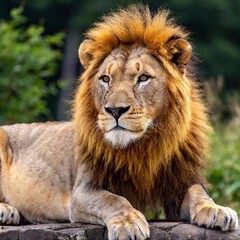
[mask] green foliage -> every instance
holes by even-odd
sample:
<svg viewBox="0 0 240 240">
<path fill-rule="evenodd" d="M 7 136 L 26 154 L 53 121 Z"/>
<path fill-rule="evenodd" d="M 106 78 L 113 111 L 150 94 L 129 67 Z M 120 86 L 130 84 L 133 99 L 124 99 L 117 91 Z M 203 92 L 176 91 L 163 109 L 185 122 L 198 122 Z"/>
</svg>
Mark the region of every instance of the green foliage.
<svg viewBox="0 0 240 240">
<path fill-rule="evenodd" d="M 213 199 L 219 204 L 231 207 L 237 211 L 239 215 L 240 213 L 240 155 L 240 125 L 230 126 L 227 127 L 222 125 L 215 128 L 215 133 L 212 137 L 212 142 L 213 146 L 211 158 L 211 168 L 207 176 L 208 180 L 213 186 L 210 194 Z"/>
<path fill-rule="evenodd" d="M 50 94 L 54 94 L 57 90 L 56 85 L 50 84 L 47 87 L 45 80 L 49 77 L 54 75 L 57 68 L 57 61 L 61 56 L 58 50 L 53 49 L 62 45 L 63 34 L 57 34 L 50 36 L 43 36 L 44 28 L 40 26 L 32 25 L 28 27 L 21 27 L 26 23 L 26 19 L 22 14 L 23 8 L 19 8 L 11 11 L 11 20 L 8 22 L 4 21 L 0 22 L 0 63 L 0 107 L 1 111 L 0 118 L 0 123 L 25 122 L 34 121 L 41 114 L 48 115 L 49 111 L 47 107 L 46 97 Z"/>
</svg>

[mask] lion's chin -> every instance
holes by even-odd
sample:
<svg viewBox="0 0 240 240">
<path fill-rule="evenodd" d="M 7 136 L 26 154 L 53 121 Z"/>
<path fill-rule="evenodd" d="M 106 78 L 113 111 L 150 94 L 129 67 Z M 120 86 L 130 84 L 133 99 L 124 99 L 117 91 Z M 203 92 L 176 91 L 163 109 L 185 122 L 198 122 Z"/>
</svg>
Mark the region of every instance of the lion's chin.
<svg viewBox="0 0 240 240">
<path fill-rule="evenodd" d="M 127 130 L 112 130 L 106 133 L 105 134 L 105 141 L 109 143 L 113 148 L 117 148 L 117 149 L 121 148 L 122 149 L 126 148 L 132 143 L 142 136 L 142 134 L 138 132 L 139 133 L 135 133 Z"/>
</svg>

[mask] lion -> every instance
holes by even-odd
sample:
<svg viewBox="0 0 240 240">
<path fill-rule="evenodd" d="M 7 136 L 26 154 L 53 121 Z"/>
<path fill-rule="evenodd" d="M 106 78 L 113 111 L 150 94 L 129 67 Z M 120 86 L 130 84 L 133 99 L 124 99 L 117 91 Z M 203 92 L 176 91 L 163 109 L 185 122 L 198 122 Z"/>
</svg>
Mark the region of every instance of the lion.
<svg viewBox="0 0 240 240">
<path fill-rule="evenodd" d="M 133 5 L 106 16 L 86 33 L 86 38 L 79 47 L 79 57 L 84 69 L 73 103 L 73 117 L 71 122 L 54 122 L 10 125 L 1 127 L 0 132 L 1 183 L 0 192 L 0 220 L 2 224 L 19 224 L 21 216 L 31 222 L 84 222 L 107 226 L 109 239 L 147 239 L 150 235 L 148 223 L 143 213 L 148 208 L 156 209 L 162 207 L 168 220 L 185 221 L 208 228 L 219 228 L 223 231 L 234 230 L 238 228 L 238 218 L 236 212 L 230 208 L 217 205 L 207 194 L 205 190 L 209 186 L 202 174 L 207 165 L 206 158 L 209 143 L 207 137 L 209 131 L 211 131 L 206 108 L 203 103 L 200 88 L 195 78 L 192 65 L 192 48 L 188 39 L 189 34 L 169 17 L 168 11 L 162 9 L 152 15 L 148 7 L 141 5 Z"/>
</svg>

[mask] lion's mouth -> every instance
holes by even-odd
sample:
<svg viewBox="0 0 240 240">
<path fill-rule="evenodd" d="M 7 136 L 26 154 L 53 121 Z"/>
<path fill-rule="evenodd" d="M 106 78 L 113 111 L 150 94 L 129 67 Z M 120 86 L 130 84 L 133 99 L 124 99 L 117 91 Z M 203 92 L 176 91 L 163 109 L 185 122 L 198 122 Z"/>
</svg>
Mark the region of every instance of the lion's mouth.
<svg viewBox="0 0 240 240">
<path fill-rule="evenodd" d="M 113 131 L 126 131 L 134 133 L 136 133 L 136 131 L 133 131 L 129 129 L 125 128 L 121 126 L 118 125 L 114 127 L 107 131 L 107 133 Z"/>
</svg>

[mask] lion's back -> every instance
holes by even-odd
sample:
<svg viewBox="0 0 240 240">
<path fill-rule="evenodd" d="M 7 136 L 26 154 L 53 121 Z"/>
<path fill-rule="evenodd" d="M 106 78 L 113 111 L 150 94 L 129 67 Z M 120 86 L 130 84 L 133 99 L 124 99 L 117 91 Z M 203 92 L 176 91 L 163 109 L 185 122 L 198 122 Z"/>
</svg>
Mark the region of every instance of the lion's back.
<svg viewBox="0 0 240 240">
<path fill-rule="evenodd" d="M 38 148 L 41 148 L 41 152 L 44 152 L 46 146 L 48 150 L 58 149 L 58 152 L 65 145 L 71 145 L 72 142 L 73 144 L 74 136 L 72 127 L 72 123 L 68 122 L 46 122 L 48 123 L 17 124 L 11 125 L 1 126 L 2 129 L 6 131 L 8 136 L 11 147 L 13 152 L 18 151 L 24 150 L 24 152 Z"/>
<path fill-rule="evenodd" d="M 53 122 L 47 123 L 18 124 L 0 127 L 7 132 L 9 144 L 12 154 L 12 159 L 10 164 L 13 166 L 19 164 L 23 167 L 28 169 L 28 171 L 42 176 L 48 178 L 55 176 L 66 175 L 72 176 L 74 157 L 74 147 L 75 137 L 72 125 L 72 123 L 68 122 L 57 123 Z"/>
</svg>

